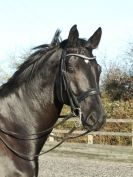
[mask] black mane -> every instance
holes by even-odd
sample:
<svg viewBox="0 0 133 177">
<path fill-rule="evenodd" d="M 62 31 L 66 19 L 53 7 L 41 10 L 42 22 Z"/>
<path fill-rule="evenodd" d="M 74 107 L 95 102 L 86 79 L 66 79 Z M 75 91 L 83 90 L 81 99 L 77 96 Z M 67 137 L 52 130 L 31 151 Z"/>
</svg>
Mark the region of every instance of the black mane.
<svg viewBox="0 0 133 177">
<path fill-rule="evenodd" d="M 34 51 L 29 57 L 27 57 L 25 61 L 19 66 L 17 70 L 9 80 L 0 87 L 0 96 L 2 96 L 6 93 L 10 91 L 15 88 L 19 87 L 20 86 L 25 82 L 29 82 L 44 64 L 47 58 L 51 55 L 56 51 L 56 49 L 60 47 L 60 30 L 56 30 L 56 31 L 51 43 L 49 44 L 45 44 L 37 46 L 31 50 Z"/>
<path fill-rule="evenodd" d="M 15 88 L 16 88 L 20 87 L 23 83 L 28 82 L 33 78 L 42 67 L 49 56 L 51 56 L 58 48 L 65 49 L 67 46 L 67 39 L 63 41 L 61 41 L 60 32 L 61 34 L 61 32 L 58 28 L 55 33 L 51 43 L 49 44 L 45 44 L 37 46 L 32 49 L 33 53 L 19 66 L 17 70 L 9 80 L 0 87 L 0 96 L 6 95 L 4 94 L 10 92 Z M 83 46 L 86 42 L 87 41 L 83 39 L 79 39 L 80 45 Z"/>
</svg>

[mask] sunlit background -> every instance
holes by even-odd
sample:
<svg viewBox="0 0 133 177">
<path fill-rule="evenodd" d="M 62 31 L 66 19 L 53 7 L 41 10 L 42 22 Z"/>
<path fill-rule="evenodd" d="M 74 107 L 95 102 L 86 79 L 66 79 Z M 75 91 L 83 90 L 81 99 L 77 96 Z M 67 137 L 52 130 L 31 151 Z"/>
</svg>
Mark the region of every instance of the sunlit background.
<svg viewBox="0 0 133 177">
<path fill-rule="evenodd" d="M 91 0 L 72 0 L 66 0 L 68 1 L 58 0 L 55 1 L 51 0 L 47 1 L 43 0 L 35 0 L 29 1 L 25 0 L 21 1 L 15 0 L 7 0 L 5 1 L 0 1 L 0 61 L 1 73 L 12 73 L 13 71 L 11 66 L 14 60 L 19 60 L 19 58 L 27 52 L 33 47 L 42 44 L 50 42 L 53 36 L 56 29 L 60 28 L 62 32 L 61 35 L 62 39 L 68 38 L 67 37 L 70 29 L 72 25 L 77 24 L 81 39 L 82 38 L 89 38 L 95 31 L 99 26 L 102 27 L 103 33 L 102 37 L 101 42 L 98 48 L 94 53 L 97 57 L 98 62 L 103 65 L 104 63 L 113 62 L 118 62 L 118 63 L 123 61 L 123 56 L 126 52 L 133 40 L 133 25 L 132 21 L 133 17 L 133 9 L 132 11 L 133 4 L 132 0 L 123 1 L 119 0 L 114 0 L 110 1 L 104 0 L 96 1 L 98 0 L 89 1 Z"/>
</svg>

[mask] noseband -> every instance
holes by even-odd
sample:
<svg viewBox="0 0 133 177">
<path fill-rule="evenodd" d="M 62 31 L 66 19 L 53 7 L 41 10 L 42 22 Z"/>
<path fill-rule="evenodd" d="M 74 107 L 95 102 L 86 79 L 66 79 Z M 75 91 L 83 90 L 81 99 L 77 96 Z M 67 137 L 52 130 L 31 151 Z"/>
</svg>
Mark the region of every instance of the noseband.
<svg viewBox="0 0 133 177">
<path fill-rule="evenodd" d="M 65 103 L 65 100 L 63 92 L 65 89 L 65 91 L 67 95 L 67 97 L 69 101 L 69 103 L 73 112 L 74 112 L 74 110 L 80 109 L 79 107 L 79 103 L 86 99 L 89 96 L 95 95 L 99 94 L 99 91 L 95 88 L 90 88 L 86 91 L 81 93 L 80 95 L 76 96 L 74 94 L 70 86 L 69 78 L 68 78 L 66 66 L 66 62 L 65 62 L 67 57 L 71 56 L 75 56 L 81 58 L 81 59 L 90 61 L 91 60 L 96 59 L 96 57 L 88 57 L 84 55 L 80 54 L 77 54 L 72 53 L 65 55 L 64 53 L 62 56 L 60 62 L 60 98 L 62 103 Z"/>
</svg>

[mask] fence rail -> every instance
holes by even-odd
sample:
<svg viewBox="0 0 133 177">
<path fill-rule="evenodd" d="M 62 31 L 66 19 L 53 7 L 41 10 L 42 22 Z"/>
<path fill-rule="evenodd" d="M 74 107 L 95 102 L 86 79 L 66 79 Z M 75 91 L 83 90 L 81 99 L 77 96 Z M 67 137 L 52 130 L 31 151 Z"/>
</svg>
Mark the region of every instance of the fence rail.
<svg viewBox="0 0 133 177">
<path fill-rule="evenodd" d="M 93 136 L 97 135 L 102 136 L 115 136 L 128 137 L 132 137 L 132 148 L 133 146 L 133 119 L 107 119 L 107 121 L 105 122 L 109 123 L 107 122 L 112 123 L 126 123 L 131 124 L 132 128 L 131 132 L 112 132 L 100 131 L 92 132 L 88 133 L 88 144 L 93 144 Z M 59 134 L 64 134 L 68 133 L 69 130 L 65 129 L 65 130 L 54 129 L 52 133 L 54 134 L 58 133 Z M 75 131 L 74 134 L 80 134 L 85 132 L 86 131 L 82 131 L 78 130 L 80 131 Z M 54 141 L 54 138 L 52 137 L 48 140 L 50 141 Z M 70 119 L 70 120 L 67 121 L 74 121 L 76 120 L 74 119 Z M 79 121 L 78 118 L 76 121 Z"/>
</svg>

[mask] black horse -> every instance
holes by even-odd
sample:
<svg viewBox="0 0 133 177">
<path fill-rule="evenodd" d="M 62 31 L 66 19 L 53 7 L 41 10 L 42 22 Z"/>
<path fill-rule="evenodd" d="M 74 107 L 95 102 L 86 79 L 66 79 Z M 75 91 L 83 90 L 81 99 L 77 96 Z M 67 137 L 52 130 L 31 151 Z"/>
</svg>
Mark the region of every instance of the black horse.
<svg viewBox="0 0 133 177">
<path fill-rule="evenodd" d="M 38 177 L 38 156 L 52 129 L 51 128 L 56 122 L 60 114 L 63 104 L 69 105 L 75 114 L 81 114 L 81 120 L 84 127 L 90 131 L 96 131 L 102 126 L 105 120 L 104 111 L 101 103 L 99 87 L 99 77 L 101 72 L 101 68 L 98 64 L 95 57 L 93 55 L 92 50 L 96 48 L 100 41 L 102 32 L 100 27 L 88 40 L 80 39 L 76 24 L 70 30 L 68 40 L 60 41 L 58 30 L 51 44 L 47 45 L 42 45 L 34 48 L 34 51 L 7 82 L 0 87 L 0 177 Z M 42 134 L 38 132 L 45 132 Z"/>
</svg>

